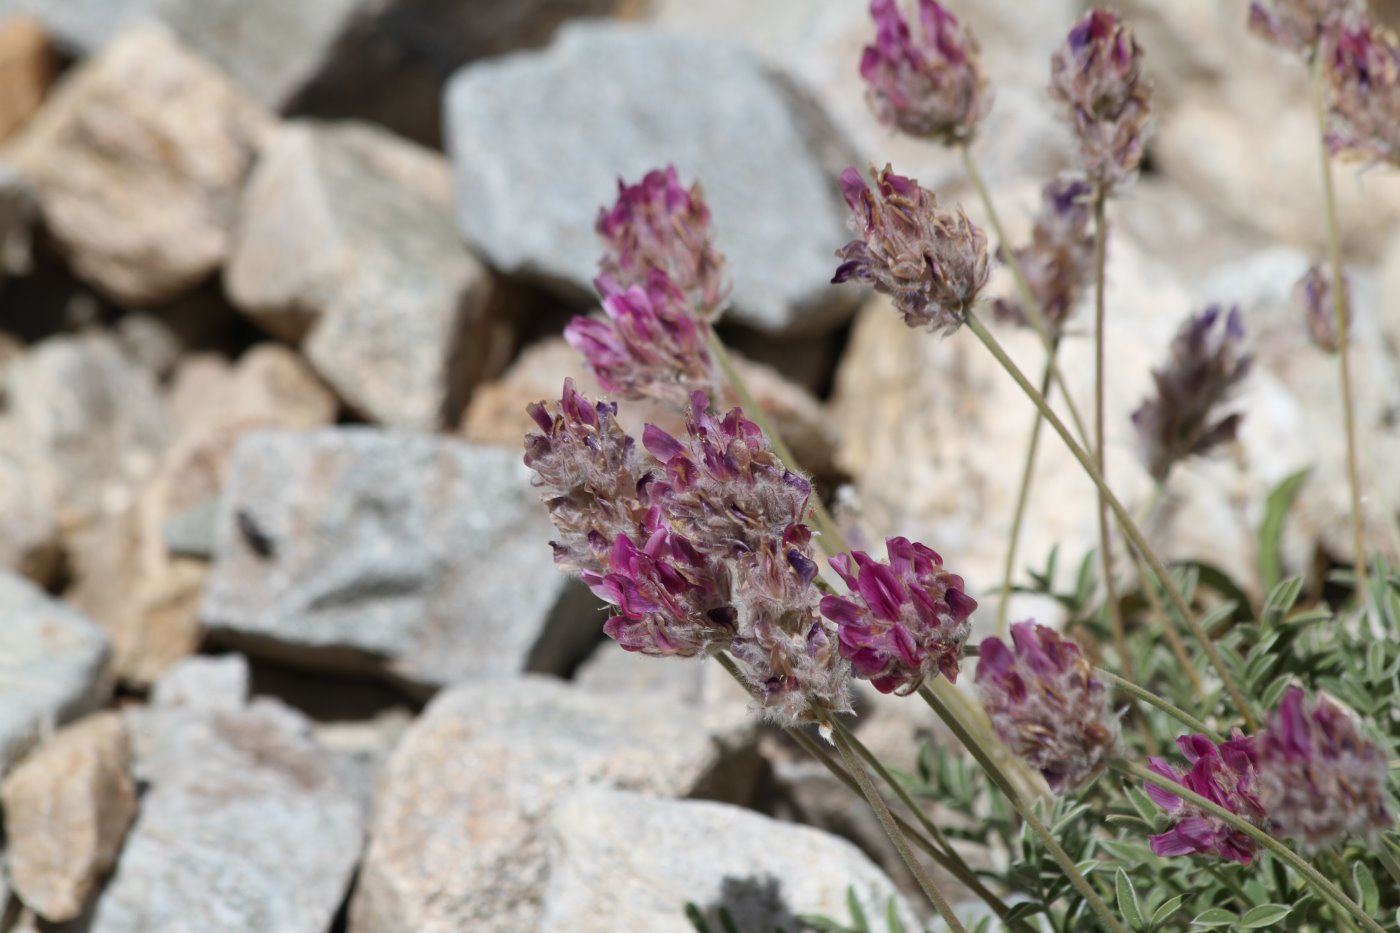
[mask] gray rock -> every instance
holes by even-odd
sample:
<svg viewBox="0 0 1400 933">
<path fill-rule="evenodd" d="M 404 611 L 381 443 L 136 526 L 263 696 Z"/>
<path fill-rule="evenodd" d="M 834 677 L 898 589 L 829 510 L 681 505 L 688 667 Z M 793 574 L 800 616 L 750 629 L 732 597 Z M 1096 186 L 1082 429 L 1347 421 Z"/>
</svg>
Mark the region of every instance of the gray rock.
<svg viewBox="0 0 1400 933">
<path fill-rule="evenodd" d="M 618 176 L 634 182 L 647 170 L 674 163 L 685 182 L 698 178 L 711 205 L 718 247 L 728 255 L 736 319 L 770 332 L 820 331 L 835 326 L 851 309 L 856 292 L 829 286 L 836 248 L 848 238 L 835 176 L 846 160 L 844 145 L 818 108 L 794 93 L 744 49 L 726 42 L 615 24 L 581 24 L 567 28 L 549 50 L 475 63 L 459 72 L 450 83 L 445 102 L 448 142 L 458 182 L 457 222 L 469 242 L 498 269 L 543 280 L 574 296 L 589 293 L 601 251 L 592 228 L 599 207 L 614 201 Z"/>
<path fill-rule="evenodd" d="M 248 436 L 235 450 L 218 522 L 217 558 L 204 595 L 201 616 L 208 631 L 220 641 L 256 654 L 302 664 L 379 672 L 404 685 L 428 690 L 465 678 L 512 674 L 525 670 L 564 672 L 596 638 L 601 616 L 590 614 L 591 595 L 554 568 L 548 543 L 553 529 L 516 451 L 478 447 L 435 437 L 352 428 L 299 433 L 269 432 Z"/>
<path fill-rule="evenodd" d="M 108 638 L 94 622 L 50 597 L 29 582 L 11 575 L 0 573 L 0 777 L 9 771 L 40 739 L 56 727 L 100 705 L 111 689 L 105 673 L 110 652 Z"/>
<path fill-rule="evenodd" d="M 39 212 L 38 192 L 32 183 L 8 164 L 0 163 L 0 275 L 14 275 L 29 272 L 32 264 L 31 247 Z"/>
<path fill-rule="evenodd" d="M 153 685 L 150 702 L 153 707 L 167 708 L 178 707 L 206 710 L 232 711 L 243 708 L 248 703 L 250 671 L 246 658 L 239 654 L 231 653 L 218 656 L 192 656 L 175 663 Z"/>
<path fill-rule="evenodd" d="M 0 18 L 27 16 L 37 18 L 68 51 L 84 55 L 94 53 L 122 31 L 147 20 L 159 0 L 0 0 Z"/>
<path fill-rule="evenodd" d="M 281 131 L 263 153 L 244 196 L 239 226 L 224 282 L 233 301 L 262 325 L 290 340 L 305 338 L 305 352 L 314 367 L 350 406 L 380 424 L 427 430 L 456 420 L 471 388 L 510 344 L 490 317 L 491 276 L 462 246 L 453 225 L 449 199 L 450 173 L 443 158 L 377 130 L 294 124 Z"/>
<path fill-rule="evenodd" d="M 351 907 L 350 930 L 361 933 L 410 929 L 423 933 L 463 930 L 500 931 L 547 929 L 539 923 L 548 880 L 545 831 L 551 805 L 565 792 L 580 785 L 602 783 L 663 795 L 685 795 L 705 791 L 726 757 L 751 744 L 753 732 L 719 737 L 703 729 L 693 705 L 644 693 L 590 693 L 544 677 L 458 686 L 434 699 L 397 748 L 381 780 L 368 847 Z"/>
<path fill-rule="evenodd" d="M 130 754 L 126 732 L 120 714 L 104 710 L 65 728 L 12 771 L 0 788 L 0 800 L 4 804 L 8 868 L 17 894 L 26 905 L 46 921 L 64 922 L 81 915 L 102 876 L 113 866 L 137 807 L 135 787 L 129 772 Z"/>
<path fill-rule="evenodd" d="M 128 712 L 137 771 L 150 785 L 115 872 L 92 913 L 91 933 L 270 930 L 317 933 L 328 929 L 346 892 L 364 836 L 363 808 L 337 770 L 335 758 L 314 741 L 308 719 L 275 701 L 259 699 L 243 710 L 161 709 Z"/>
<path fill-rule="evenodd" d="M 667 800 L 604 787 L 586 787 L 559 801 L 549 820 L 549 877 L 541 929 L 624 930 L 684 933 L 693 929 L 683 910 L 692 901 L 713 925 L 718 923 L 718 908 L 726 907 L 739 930 L 804 929 L 801 914 L 822 914 L 843 922 L 850 917 L 846 894 L 850 889 L 867 917 L 884 918 L 890 902 L 905 929 L 920 929 L 919 918 L 887 876 L 851 843 L 812 828 L 777 821 L 736 806 L 711 802 Z"/>
<path fill-rule="evenodd" d="M 159 379 L 164 379 L 172 373 L 184 348 L 178 335 L 164 320 L 151 314 L 135 313 L 123 316 L 115 324 L 116 335 L 128 357 L 134 362 L 150 371 Z"/>
<path fill-rule="evenodd" d="M 659 659 L 624 650 L 610 639 L 600 644 L 593 653 L 576 671 L 572 682 L 579 688 L 595 692 L 627 692 L 669 697 L 697 709 L 708 728 L 717 732 L 741 727 L 746 722 L 759 716 L 756 705 L 745 688 L 737 683 L 719 664 L 707 659 Z"/>
<path fill-rule="evenodd" d="M 225 258 L 237 197 L 260 140 L 270 127 L 270 117 L 210 66 L 195 57 L 162 28 L 151 26 L 128 32 L 74 72 L 11 144 L 7 155 L 38 187 L 46 226 L 79 275 L 122 304 L 139 305 L 175 298 L 219 267 Z"/>
</svg>

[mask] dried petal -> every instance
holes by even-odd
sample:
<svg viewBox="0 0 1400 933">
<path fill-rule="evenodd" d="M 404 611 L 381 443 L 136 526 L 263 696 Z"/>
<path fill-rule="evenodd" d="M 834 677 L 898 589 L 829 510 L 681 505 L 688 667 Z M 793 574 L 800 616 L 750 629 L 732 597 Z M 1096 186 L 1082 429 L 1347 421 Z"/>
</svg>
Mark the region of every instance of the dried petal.
<svg viewBox="0 0 1400 933">
<path fill-rule="evenodd" d="M 1034 222 L 1031 243 L 1012 251 L 1052 338 L 1062 333 L 1079 293 L 1091 274 L 1094 260 L 1094 236 L 1090 227 L 1092 186 L 1079 175 L 1060 175 L 1042 189 L 1042 206 Z M 1025 310 L 1017 300 L 996 299 L 993 311 L 1000 320 L 1024 326 L 1030 323 Z"/>
<path fill-rule="evenodd" d="M 1335 23 L 1326 30 L 1322 47 L 1323 61 L 1331 99 L 1328 122 L 1327 143 L 1332 152 L 1343 157 L 1373 163 L 1400 164 L 1400 44 L 1390 31 L 1359 17 L 1353 25 Z"/>
<path fill-rule="evenodd" d="M 1319 265 L 1313 264 L 1295 285 L 1292 293 L 1294 302 L 1304 311 L 1309 337 L 1314 344 L 1328 353 L 1335 353 L 1339 348 L 1335 302 L 1330 278 Z M 1344 302 L 1350 303 L 1350 290 L 1344 277 Z"/>
<path fill-rule="evenodd" d="M 1361 12 L 1365 7 L 1356 0 L 1255 0 L 1250 4 L 1248 23 L 1250 30 L 1260 37 L 1288 51 L 1311 55 L 1321 40 L 1325 30 L 1332 23 Z"/>
</svg>

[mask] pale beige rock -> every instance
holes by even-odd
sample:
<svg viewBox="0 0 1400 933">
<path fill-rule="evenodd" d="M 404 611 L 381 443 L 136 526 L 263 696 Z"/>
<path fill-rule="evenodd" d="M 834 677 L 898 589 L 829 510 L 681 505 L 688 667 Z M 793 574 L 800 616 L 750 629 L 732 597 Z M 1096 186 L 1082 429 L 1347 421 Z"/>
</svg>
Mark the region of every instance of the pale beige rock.
<svg viewBox="0 0 1400 933">
<path fill-rule="evenodd" d="M 77 273 L 123 304 L 141 304 L 173 298 L 218 268 L 225 258 L 238 195 L 261 137 L 270 129 L 270 117 L 209 66 L 192 56 L 164 30 L 150 25 L 125 34 L 74 73 L 12 143 L 8 157 L 38 185 L 46 224 Z"/>
<path fill-rule="evenodd" d="M 698 792 L 726 759 L 752 742 L 752 732 L 714 736 L 699 725 L 694 706 L 663 696 L 630 692 L 592 693 L 545 677 L 458 686 L 438 695 L 394 751 L 379 786 L 370 838 L 350 912 L 350 929 L 356 933 L 384 931 L 517 931 L 538 929 L 547 885 L 546 826 L 553 803 L 572 787 L 600 783 L 661 795 L 684 795 Z M 721 787 L 708 795 L 725 799 Z"/>
<path fill-rule="evenodd" d="M 262 326 L 292 341 L 304 337 L 306 358 L 349 405 L 379 424 L 427 430 L 456 419 L 472 386 L 497 368 L 509 346 L 509 334 L 493 315 L 491 275 L 463 248 L 452 222 L 449 169 L 442 157 L 373 128 L 297 123 L 284 128 L 263 152 L 240 209 L 240 222 L 225 280 L 231 299 Z"/>
<path fill-rule="evenodd" d="M 10 138 L 39 108 L 57 74 L 57 59 L 48 34 L 37 20 L 22 17 L 7 20 L 0 28 L 0 96 L 0 143 Z"/>
<path fill-rule="evenodd" d="M 22 901 L 47 921 L 60 922 L 76 918 L 83 910 L 102 876 L 113 866 L 137 807 L 134 784 L 129 773 L 130 756 L 126 732 L 119 713 L 101 711 L 59 731 L 52 740 L 26 759 L 5 779 L 0 795 L 4 807 L 7 858 L 11 882 Z"/>
<path fill-rule="evenodd" d="M 292 351 L 272 343 L 251 348 L 232 369 L 209 359 L 194 358 L 177 373 L 170 393 L 177 424 L 175 435 L 138 499 L 122 513 L 75 536 L 71 546 L 75 584 L 69 596 L 76 605 L 100 621 L 113 636 L 117 675 L 131 683 L 147 685 L 171 663 L 196 649 L 201 638 L 196 609 L 207 570 L 207 562 L 169 553 L 164 530 L 171 519 L 213 500 L 220 490 L 229 456 L 238 439 L 249 430 L 272 427 L 307 428 L 331 422 L 337 409 L 333 397 Z"/>
</svg>

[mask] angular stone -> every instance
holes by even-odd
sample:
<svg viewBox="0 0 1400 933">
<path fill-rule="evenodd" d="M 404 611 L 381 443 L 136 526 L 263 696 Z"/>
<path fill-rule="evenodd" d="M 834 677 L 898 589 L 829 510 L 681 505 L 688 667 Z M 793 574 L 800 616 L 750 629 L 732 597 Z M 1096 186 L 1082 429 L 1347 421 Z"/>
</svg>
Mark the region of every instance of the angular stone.
<svg viewBox="0 0 1400 933">
<path fill-rule="evenodd" d="M 661 795 L 685 795 L 702 791 L 725 757 L 751 743 L 753 734 L 726 737 L 706 733 L 692 705 L 643 693 L 590 693 L 550 679 L 535 678 L 458 686 L 437 696 L 394 751 L 380 784 L 370 838 L 350 912 L 350 930 L 361 933 L 410 929 L 424 933 L 461 930 L 508 931 L 539 929 L 548 876 L 545 832 L 551 806 L 559 796 L 579 784 L 599 782 Z"/>
<path fill-rule="evenodd" d="M 25 274 L 31 271 L 33 263 L 31 248 L 39 215 L 38 193 L 33 183 L 7 163 L 0 163 L 0 273 L 4 276 Z"/>
<path fill-rule="evenodd" d="M 288 125 L 264 151 L 246 192 L 225 283 L 234 302 L 263 326 L 291 341 L 305 337 L 305 352 L 315 368 L 350 406 L 374 421 L 393 426 L 428 430 L 456 420 L 471 388 L 509 348 L 509 336 L 490 316 L 491 277 L 461 246 L 447 201 L 451 175 L 442 157 L 369 127 L 341 128 L 302 123 Z"/>
<path fill-rule="evenodd" d="M 0 27 L 0 106 L 0 142 L 7 140 L 40 106 L 57 73 L 57 61 L 48 36 L 41 24 L 29 17 L 6 20 Z"/>
<path fill-rule="evenodd" d="M 27 17 L 37 19 L 66 51 L 82 56 L 94 53 L 122 31 L 148 19 L 150 11 L 159 0 L 0 0 L 0 18 Z"/>
<path fill-rule="evenodd" d="M 335 416 L 335 401 L 292 351 L 270 343 L 248 350 L 235 367 L 198 359 L 177 376 L 171 394 L 176 431 L 152 475 L 130 506 L 115 516 L 73 536 L 70 549 L 75 584 L 69 598 L 113 633 L 116 671 L 125 682 L 147 685 L 173 661 L 196 650 L 200 637 L 196 607 L 208 567 L 204 561 L 169 553 L 164 532 L 169 518 L 217 498 L 233 447 L 240 436 L 256 428 L 279 427 L 302 428 L 325 424 Z"/>
<path fill-rule="evenodd" d="M 605 787 L 587 787 L 573 792 L 558 802 L 549 820 L 549 873 L 541 929 L 609 929 L 683 933 L 694 929 L 683 911 L 687 901 L 695 904 L 712 925 L 719 923 L 719 909 L 725 907 L 739 930 L 803 929 L 803 914 L 822 914 L 843 922 L 851 916 L 847 900 L 849 890 L 867 917 L 885 917 L 890 904 L 905 929 L 919 929 L 919 918 L 887 876 L 850 842 L 809 827 L 780 822 L 736 806 L 712 802 L 668 800 Z"/>
<path fill-rule="evenodd" d="M 363 841 L 365 813 L 337 767 L 336 758 L 315 742 L 308 719 L 275 701 L 260 698 L 243 710 L 160 709 L 128 712 L 137 773 L 149 786 L 115 873 L 92 911 L 91 933 L 193 929 L 212 933 L 256 930 L 319 933 L 329 928 L 345 895 Z"/>
<path fill-rule="evenodd" d="M 10 773 L 0 788 L 0 800 L 4 807 L 8 866 L 14 889 L 26 906 L 48 922 L 72 920 L 82 912 L 102 876 L 113 866 L 137 807 L 134 783 L 129 772 L 130 756 L 126 731 L 119 713 L 107 711 L 93 715 L 63 729 Z"/>
<path fill-rule="evenodd" d="M 601 248 L 592 227 L 599 207 L 614 200 L 618 177 L 634 181 L 646 171 L 673 162 L 684 180 L 700 180 L 713 214 L 717 246 L 728 255 L 735 319 L 770 332 L 825 331 L 849 314 L 856 293 L 830 286 L 834 250 L 848 238 L 835 178 L 845 161 L 842 142 L 818 108 L 795 94 L 745 50 L 725 42 L 613 24 L 570 25 L 547 51 L 503 57 L 470 65 L 452 78 L 445 101 L 448 141 L 458 182 L 457 221 L 468 241 L 491 264 L 507 272 L 539 279 L 574 297 L 590 294 Z"/>
<path fill-rule="evenodd" d="M 7 773 L 39 740 L 57 727 L 100 705 L 111 689 L 106 673 L 110 650 L 108 638 L 95 623 L 49 596 L 26 580 L 0 572 L 0 777 Z"/>
<path fill-rule="evenodd" d="M 170 299 L 191 288 L 224 262 L 238 194 L 262 136 L 270 129 L 269 117 L 212 68 L 194 57 L 164 30 L 151 25 L 125 34 L 95 58 L 79 67 L 13 142 L 8 155 L 39 187 L 46 225 L 78 274 L 121 303 L 137 305 Z"/>
<path fill-rule="evenodd" d="M 580 665 L 571 682 L 578 688 L 594 692 L 642 693 L 673 698 L 700 711 L 706 727 L 713 732 L 738 728 L 761 715 L 747 690 L 736 682 L 719 664 L 706 659 L 660 659 L 625 650 L 611 640 L 606 640 Z"/>
<path fill-rule="evenodd" d="M 151 706 L 162 708 L 180 707 L 207 710 L 229 711 L 242 709 L 248 703 L 250 673 L 246 658 L 239 654 L 231 653 L 217 656 L 191 656 L 175 663 L 154 683 L 151 695 Z"/>
<path fill-rule="evenodd" d="M 566 672 L 597 637 L 600 620 L 586 591 L 554 568 L 548 543 L 553 530 L 517 451 L 483 448 L 440 438 L 359 428 L 262 433 L 247 437 L 235 451 L 218 521 L 215 564 L 204 593 L 200 617 L 214 638 L 252 654 L 296 664 L 378 672 L 405 686 L 427 691 L 464 678 L 510 675 L 525 670 Z"/>
</svg>

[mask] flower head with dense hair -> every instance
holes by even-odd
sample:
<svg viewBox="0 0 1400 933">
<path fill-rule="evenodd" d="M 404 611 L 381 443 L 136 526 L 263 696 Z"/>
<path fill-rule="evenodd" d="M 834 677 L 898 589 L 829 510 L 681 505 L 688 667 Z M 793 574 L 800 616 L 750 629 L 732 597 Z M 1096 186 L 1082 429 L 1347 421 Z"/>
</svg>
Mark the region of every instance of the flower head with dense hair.
<svg viewBox="0 0 1400 933">
<path fill-rule="evenodd" d="M 935 196 L 912 179 L 895 174 L 888 165 L 882 171 L 870 170 L 876 185 L 873 191 L 854 168 L 846 168 L 839 177 L 843 193 L 852 212 L 851 229 L 862 237 L 841 248 L 836 254 L 844 260 L 834 273 L 833 284 L 853 280 L 869 283 L 879 292 L 890 296 L 908 325 L 950 333 L 960 327 L 989 276 L 986 234 L 969 220 L 963 210 L 947 211 L 938 209 Z"/>
<path fill-rule="evenodd" d="M 674 165 L 648 172 L 638 184 L 630 185 L 619 179 L 617 200 L 611 208 L 601 208 L 595 228 L 608 246 L 600 265 L 602 274 L 623 287 L 648 285 L 652 269 L 660 269 L 684 295 L 697 316 L 711 321 L 717 314 L 728 290 L 723 278 L 725 258 L 712 244 L 710 227 L 711 217 L 698 183 L 687 189 L 680 184 Z"/>
<path fill-rule="evenodd" d="M 1224 313 L 1219 306 L 1211 306 L 1184 322 L 1173 341 L 1167 366 L 1153 371 L 1156 393 L 1141 404 L 1132 417 L 1145 465 L 1156 481 L 1164 480 L 1173 465 L 1189 456 L 1204 454 L 1219 444 L 1234 439 L 1243 416 L 1237 413 L 1217 418 L 1216 410 L 1248 373 L 1253 359 L 1243 350 L 1244 332 L 1237 308 Z"/>
<path fill-rule="evenodd" d="M 1092 10 L 1071 29 L 1065 44 L 1052 55 L 1051 96 L 1065 107 L 1066 116 L 1079 138 L 1082 166 L 1093 182 L 1111 188 L 1122 184 L 1135 174 L 1143 157 L 1149 116 L 1148 88 L 1141 74 L 1142 52 L 1131 30 L 1117 14 L 1099 9 Z"/>
<path fill-rule="evenodd" d="M 615 537 L 635 532 L 648 510 L 650 497 L 648 488 L 657 473 L 638 458 L 635 442 L 616 422 L 616 403 L 590 403 L 566 378 L 560 402 L 552 409 L 543 403 L 534 403 L 527 408 L 540 430 L 526 435 L 524 463 L 536 472 L 535 484 L 540 490 L 561 538 L 552 544 L 556 561 L 564 570 L 601 572 Z"/>
<path fill-rule="evenodd" d="M 821 612 L 837 625 L 840 653 L 852 662 L 856 676 L 867 679 L 881 692 L 905 695 L 939 674 L 956 681 L 962 649 L 970 632 L 969 618 L 978 604 L 965 593 L 962 578 L 944 569 L 941 557 L 929 547 L 898 536 L 886 541 L 888 562 L 877 561 L 861 550 L 835 556 L 829 562 L 851 590 L 853 599 L 829 594 L 821 600 Z"/>
<path fill-rule="evenodd" d="M 1323 41 L 1324 70 L 1331 97 L 1326 140 L 1333 154 L 1373 163 L 1400 164 L 1400 43 L 1390 31 L 1361 18 L 1353 24 L 1339 24 L 1327 30 Z"/>
<path fill-rule="evenodd" d="M 1184 775 L 1162 759 L 1154 756 L 1149 759 L 1150 770 L 1175 782 L 1262 829 L 1268 829 L 1268 814 L 1259 797 L 1258 758 L 1253 740 L 1235 730 L 1231 739 L 1217 746 L 1204 735 L 1182 736 L 1176 740 L 1179 748 L 1192 766 Z M 1248 865 L 1257 851 L 1257 843 L 1249 836 L 1199 807 L 1147 781 L 1143 787 L 1151 799 L 1166 810 L 1175 823 L 1169 831 L 1149 838 L 1152 852 L 1163 857 L 1194 854 L 1210 855 Z"/>
<path fill-rule="evenodd" d="M 1292 296 L 1295 304 L 1303 311 L 1310 339 L 1319 348 L 1329 353 L 1336 353 L 1339 348 L 1334 301 L 1331 278 L 1319 265 L 1313 264 L 1293 287 Z M 1349 291 L 1345 277 L 1342 284 L 1346 293 L 1343 300 L 1350 302 Z"/>
<path fill-rule="evenodd" d="M 879 121 L 912 136 L 953 144 L 971 140 L 978 122 L 990 111 L 991 95 L 979 63 L 978 44 L 970 32 L 960 25 L 956 17 L 934 0 L 918 0 L 918 28 L 913 30 L 895 0 L 871 0 L 870 11 L 877 28 L 875 44 L 865 47 L 860 64 L 860 74 L 867 84 L 867 101 Z"/>
<path fill-rule="evenodd" d="M 1370 843 L 1395 823 L 1387 799 L 1389 765 L 1386 754 L 1378 745 L 1363 736 L 1352 716 L 1324 695 L 1310 711 L 1305 706 L 1303 689 L 1289 686 L 1268 727 L 1256 738 L 1259 774 L 1259 796 L 1271 816 L 1276 835 L 1292 838 L 1314 853 L 1353 838 Z"/>
<path fill-rule="evenodd" d="M 1248 22 L 1250 30 L 1260 37 L 1288 51 L 1312 55 L 1330 25 L 1360 12 L 1363 6 L 1355 0 L 1254 0 L 1249 7 Z"/>
<path fill-rule="evenodd" d="M 1090 229 L 1092 186 L 1079 175 L 1060 175 L 1042 189 L 1042 206 L 1034 222 L 1031 243 L 1012 251 L 1052 338 L 1061 333 L 1073 309 L 1080 290 L 1091 273 L 1094 254 L 1094 235 Z M 998 319 L 1024 326 L 1030 323 L 1025 310 L 1017 300 L 996 299 L 993 310 Z"/>
<path fill-rule="evenodd" d="M 1039 771 L 1056 794 L 1076 791 L 1098 776 L 1118 747 L 1120 735 L 1118 717 L 1110 711 L 1108 691 L 1074 642 L 1062 638 L 1053 630 L 1030 621 L 1011 625 L 1012 650 L 999 639 L 990 636 L 981 643 L 975 681 L 980 697 L 998 735 L 1016 754 Z"/>
<path fill-rule="evenodd" d="M 652 268 L 647 273 L 645 286 L 634 285 L 624 288 L 606 275 L 596 280 L 607 320 L 577 316 L 565 327 L 565 340 L 585 357 L 604 391 L 627 398 L 655 398 L 683 408 L 696 388 L 713 392 L 714 378 L 712 361 L 707 344 L 709 332 L 708 323 L 693 314 L 682 293 L 661 269 Z"/>
</svg>

